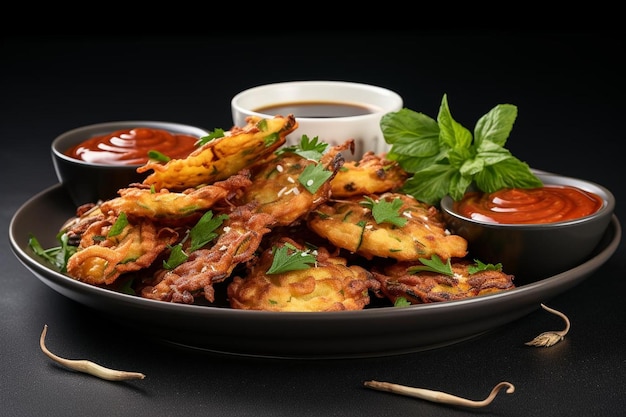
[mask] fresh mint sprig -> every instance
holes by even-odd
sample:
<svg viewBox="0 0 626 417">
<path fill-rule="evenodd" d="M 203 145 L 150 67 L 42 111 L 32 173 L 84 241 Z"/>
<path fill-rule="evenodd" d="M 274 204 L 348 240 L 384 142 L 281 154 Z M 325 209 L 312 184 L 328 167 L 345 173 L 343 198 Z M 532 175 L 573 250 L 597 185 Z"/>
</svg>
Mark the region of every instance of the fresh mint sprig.
<svg viewBox="0 0 626 417">
<path fill-rule="evenodd" d="M 455 200 L 460 200 L 471 185 L 475 185 L 480 191 L 493 192 L 502 188 L 529 188 L 542 186 L 542 182 L 532 172 L 529 166 L 515 157 L 504 147 L 517 116 L 517 107 L 510 104 L 499 104 L 479 119 L 472 133 L 453 119 L 448 105 L 447 96 L 444 94 L 436 121 L 425 114 L 406 109 L 384 115 L 380 123 L 386 142 L 391 145 L 387 158 L 398 162 L 401 167 L 412 175 L 404 185 L 402 191 L 428 204 L 437 204 L 445 195 L 449 195 Z"/>
</svg>

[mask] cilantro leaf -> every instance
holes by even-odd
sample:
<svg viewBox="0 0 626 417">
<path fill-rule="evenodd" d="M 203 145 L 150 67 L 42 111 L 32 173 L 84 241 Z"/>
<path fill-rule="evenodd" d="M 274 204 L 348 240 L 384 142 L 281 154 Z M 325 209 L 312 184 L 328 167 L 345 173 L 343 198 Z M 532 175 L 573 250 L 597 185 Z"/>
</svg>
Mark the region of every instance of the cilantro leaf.
<svg viewBox="0 0 626 417">
<path fill-rule="evenodd" d="M 196 143 L 195 146 L 199 147 L 215 139 L 221 138 L 225 135 L 225 131 L 222 129 L 219 128 L 215 129 L 206 136 L 201 137 Z"/>
<path fill-rule="evenodd" d="M 469 274 L 473 274 L 478 272 L 490 270 L 498 271 L 502 271 L 502 265 L 501 263 L 493 264 L 486 264 L 480 261 L 480 260 L 474 259 L 475 265 L 473 265 L 469 266 L 468 270 Z"/>
<path fill-rule="evenodd" d="M 77 251 L 77 247 L 69 245 L 69 236 L 65 233 L 60 233 L 57 237 L 57 239 L 60 243 L 60 245 L 48 249 L 44 249 L 36 237 L 32 235 L 29 236 L 28 244 L 35 254 L 41 257 L 54 266 L 61 272 L 67 272 L 66 267 L 68 259 Z"/>
<path fill-rule="evenodd" d="M 324 168 L 321 164 L 316 163 L 314 164 L 307 165 L 298 178 L 299 182 L 312 194 L 313 194 L 332 176 L 332 172 Z"/>
<path fill-rule="evenodd" d="M 315 161 L 319 161 L 326 150 L 328 144 L 324 142 L 319 142 L 318 138 L 317 136 L 311 139 L 306 135 L 302 135 L 299 145 L 287 146 L 283 147 L 276 151 L 277 155 L 287 152 L 295 153 L 296 154 L 307 159 Z"/>
<path fill-rule="evenodd" d="M 167 260 L 163 260 L 163 265 L 164 269 L 171 270 L 183 263 L 188 259 L 188 255 L 184 251 L 181 243 L 174 246 L 168 246 L 170 249 L 170 254 Z"/>
<path fill-rule="evenodd" d="M 449 258 L 445 264 L 438 255 L 433 255 L 431 259 L 423 258 L 419 258 L 419 261 L 424 265 L 416 265 L 408 268 L 407 272 L 412 274 L 424 271 L 434 272 L 444 274 L 450 276 L 454 275 L 452 268 L 450 259 Z"/>
<path fill-rule="evenodd" d="M 226 214 L 222 214 L 216 217 L 213 217 L 213 212 L 209 210 L 202 216 L 194 227 L 190 231 L 190 236 L 191 240 L 190 251 L 194 251 L 202 247 L 219 235 L 214 232 L 228 217 Z"/>
<path fill-rule="evenodd" d="M 396 198 L 390 201 L 383 199 L 377 201 L 368 196 L 364 196 L 365 200 L 360 202 L 361 205 L 370 209 L 377 224 L 380 224 L 385 222 L 390 223 L 399 227 L 403 227 L 409 219 L 401 215 L 400 211 L 403 203 L 401 199 Z"/>
<path fill-rule="evenodd" d="M 290 271 L 309 269 L 311 264 L 315 264 L 317 260 L 310 250 L 301 251 L 291 244 L 286 243 L 280 247 L 272 247 L 274 257 L 271 267 L 266 272 L 266 274 L 278 274 Z"/>
</svg>

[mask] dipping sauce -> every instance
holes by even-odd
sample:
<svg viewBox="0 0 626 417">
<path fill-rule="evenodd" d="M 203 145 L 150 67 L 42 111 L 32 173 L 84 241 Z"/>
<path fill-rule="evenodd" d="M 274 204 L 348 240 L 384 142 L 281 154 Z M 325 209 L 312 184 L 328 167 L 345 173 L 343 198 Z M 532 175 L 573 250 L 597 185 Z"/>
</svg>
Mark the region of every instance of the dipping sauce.
<svg viewBox="0 0 626 417">
<path fill-rule="evenodd" d="M 379 110 L 376 108 L 358 104 L 345 102 L 311 101 L 305 102 L 291 102 L 271 105 L 258 108 L 254 110 L 255 112 L 273 115 L 284 115 L 293 114 L 296 118 L 331 118 L 360 116 L 374 113 Z"/>
<path fill-rule="evenodd" d="M 94 163 L 116 165 L 142 165 L 148 162 L 148 151 L 156 150 L 172 159 L 179 159 L 187 157 L 196 147 L 195 145 L 199 138 L 189 135 L 171 133 L 165 130 L 150 128 L 138 127 L 136 128 L 119 130 L 105 135 L 91 137 L 78 145 L 67 150 L 65 154 L 70 157 Z"/>
<path fill-rule="evenodd" d="M 601 197 L 595 194 L 575 187 L 567 186 L 545 185 L 544 187 L 528 189 L 522 189 L 516 188 L 499 190 L 492 193 L 468 192 L 462 200 L 454 203 L 454 211 L 466 217 L 481 221 L 504 224 L 536 224 L 551 223 L 576 219 L 595 213 L 604 205 Z"/>
</svg>

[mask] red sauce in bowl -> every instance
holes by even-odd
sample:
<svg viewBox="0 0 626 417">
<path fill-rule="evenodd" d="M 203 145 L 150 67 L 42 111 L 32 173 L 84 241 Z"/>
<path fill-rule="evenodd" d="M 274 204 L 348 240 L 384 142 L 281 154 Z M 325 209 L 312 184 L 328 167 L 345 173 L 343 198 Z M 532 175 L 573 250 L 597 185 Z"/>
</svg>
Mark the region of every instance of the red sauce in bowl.
<svg viewBox="0 0 626 417">
<path fill-rule="evenodd" d="M 580 218 L 597 212 L 603 205 L 603 201 L 601 197 L 593 193 L 571 186 L 547 185 L 539 188 L 525 189 L 516 188 L 499 190 L 492 193 L 470 192 L 465 195 L 462 200 L 454 203 L 454 211 L 466 217 L 481 221 L 503 224 L 538 224 L 560 222 Z"/>
<path fill-rule="evenodd" d="M 187 157 L 196 148 L 195 144 L 199 138 L 190 135 L 171 133 L 165 130 L 142 127 L 118 130 L 108 134 L 93 137 L 67 150 L 65 154 L 73 158 L 94 163 L 116 165 L 142 165 L 148 162 L 148 151 L 156 150 L 172 159 L 179 159 Z"/>
</svg>

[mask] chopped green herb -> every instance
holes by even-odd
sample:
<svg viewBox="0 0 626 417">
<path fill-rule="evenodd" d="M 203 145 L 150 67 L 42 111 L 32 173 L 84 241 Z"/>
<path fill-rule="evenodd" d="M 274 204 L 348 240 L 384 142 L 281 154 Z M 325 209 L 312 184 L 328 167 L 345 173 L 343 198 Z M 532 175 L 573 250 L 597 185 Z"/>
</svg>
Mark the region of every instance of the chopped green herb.
<svg viewBox="0 0 626 417">
<path fill-rule="evenodd" d="M 148 158 L 152 161 L 167 163 L 171 158 L 156 150 L 151 150 L 149 151 L 148 152 Z"/>
<path fill-rule="evenodd" d="M 332 172 L 325 169 L 321 164 L 315 163 L 306 166 L 298 178 L 300 183 L 312 194 L 313 194 L 332 176 Z"/>
<path fill-rule="evenodd" d="M 453 119 L 448 104 L 446 95 L 444 94 L 438 116 L 437 121 L 421 113 L 406 109 L 385 114 L 380 123 L 386 142 L 391 145 L 387 158 L 398 162 L 400 166 L 412 175 L 406 182 L 402 190 L 419 200 L 431 204 L 438 204 L 441 198 L 448 194 L 455 200 L 460 200 L 470 185 L 474 184 L 481 191 L 492 192 L 502 188 L 529 188 L 542 186 L 542 182 L 532 172 L 527 164 L 514 157 L 504 146 L 517 116 L 517 107 L 510 104 L 500 104 L 479 119 L 475 127 L 473 139 L 471 132 Z"/>
<path fill-rule="evenodd" d="M 120 212 L 115 222 L 110 229 L 107 235 L 108 238 L 117 236 L 117 235 L 121 234 L 124 229 L 129 223 L 126 215 L 124 212 Z"/>
<path fill-rule="evenodd" d="M 48 249 L 44 249 L 36 238 L 31 235 L 28 242 L 30 248 L 39 256 L 56 267 L 60 272 L 66 272 L 67 260 L 77 251 L 77 247 L 68 244 L 69 239 L 67 234 L 61 233 L 57 236 L 57 240 L 60 242 L 60 246 L 53 247 Z"/>
<path fill-rule="evenodd" d="M 452 268 L 450 259 L 449 258 L 445 264 L 438 255 L 433 255 L 431 259 L 423 258 L 419 258 L 419 261 L 424 265 L 416 265 L 408 268 L 407 272 L 412 274 L 424 271 L 434 272 L 444 274 L 450 276 L 454 275 Z"/>
<path fill-rule="evenodd" d="M 194 251 L 202 247 L 219 235 L 214 231 L 229 217 L 225 214 L 221 214 L 214 218 L 212 211 L 207 211 L 190 231 L 191 242 L 190 251 Z"/>
<path fill-rule="evenodd" d="M 291 271 L 308 269 L 311 265 L 316 263 L 316 257 L 312 254 L 310 250 L 301 251 L 291 244 L 285 243 L 282 247 L 273 247 L 273 252 L 274 258 L 271 266 L 265 274 L 277 274 Z"/>
<path fill-rule="evenodd" d="M 188 259 L 188 255 L 184 251 L 181 243 L 174 246 L 167 246 L 171 249 L 168 259 L 163 261 L 163 265 L 164 269 L 171 270 L 183 263 Z"/>
<path fill-rule="evenodd" d="M 225 131 L 222 129 L 219 128 L 215 129 L 206 136 L 201 137 L 195 144 L 196 147 L 199 147 L 215 139 L 223 137 L 225 135 Z"/>
<path fill-rule="evenodd" d="M 380 224 L 385 222 L 390 223 L 399 227 L 403 227 L 408 220 L 407 218 L 402 216 L 400 209 L 403 203 L 399 198 L 396 198 L 390 202 L 383 199 L 376 201 L 368 196 L 364 196 L 365 200 L 360 202 L 361 205 L 370 209 L 377 224 Z"/>
<path fill-rule="evenodd" d="M 475 265 L 470 266 L 468 269 L 469 274 L 473 274 L 478 272 L 490 270 L 498 271 L 502 271 L 502 265 L 501 263 L 493 264 L 486 264 L 482 262 L 479 260 L 475 259 L 474 261 Z"/>
<path fill-rule="evenodd" d="M 319 142 L 317 136 L 311 139 L 306 135 L 302 135 L 299 145 L 287 146 L 283 147 L 276 151 L 277 156 L 286 152 L 291 152 L 310 160 L 319 161 L 326 150 L 328 144 L 323 142 Z"/>
<path fill-rule="evenodd" d="M 411 305 L 411 303 L 404 297 L 397 297 L 394 303 L 394 307 L 406 307 Z"/>
</svg>

